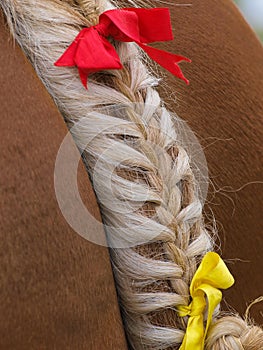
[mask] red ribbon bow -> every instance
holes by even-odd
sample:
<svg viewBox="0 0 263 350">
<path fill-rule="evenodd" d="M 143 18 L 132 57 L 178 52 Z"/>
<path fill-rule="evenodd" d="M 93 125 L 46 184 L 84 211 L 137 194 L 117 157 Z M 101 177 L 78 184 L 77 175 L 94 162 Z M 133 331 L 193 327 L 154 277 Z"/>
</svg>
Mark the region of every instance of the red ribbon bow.
<svg viewBox="0 0 263 350">
<path fill-rule="evenodd" d="M 77 66 L 79 71 L 80 78 L 84 86 L 87 88 L 87 76 L 91 73 L 103 70 L 114 69 L 121 69 L 122 65 L 115 49 L 106 38 L 110 36 L 119 41 L 126 42 L 136 42 L 149 56 L 153 60 L 176 76 L 188 83 L 177 63 L 183 60 L 190 62 L 190 59 L 151 47 L 144 44 L 159 41 L 167 41 L 173 39 L 170 20 L 169 8 L 155 8 L 151 9 L 129 8 L 119 9 L 106 11 L 99 16 L 99 24 L 86 28 L 82 29 L 73 42 L 55 64 L 57 66 Z"/>
</svg>

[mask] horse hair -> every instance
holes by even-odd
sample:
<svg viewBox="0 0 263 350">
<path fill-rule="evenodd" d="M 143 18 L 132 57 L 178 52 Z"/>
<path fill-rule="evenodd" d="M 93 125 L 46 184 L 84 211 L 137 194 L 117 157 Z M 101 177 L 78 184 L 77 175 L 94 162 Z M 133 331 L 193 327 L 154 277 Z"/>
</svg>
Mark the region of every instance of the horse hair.
<svg viewBox="0 0 263 350">
<path fill-rule="evenodd" d="M 6 17 L 11 33 L 24 51 L 59 108 L 69 128 L 74 125 L 73 137 L 80 149 L 84 150 L 83 157 L 92 180 L 96 182 L 95 190 L 99 203 L 109 242 L 113 241 L 116 234 L 132 244 L 123 248 L 111 248 L 111 259 L 127 337 L 132 349 L 179 349 L 187 326 L 187 318 L 179 317 L 176 310 L 177 305 L 189 305 L 189 286 L 197 267 L 205 253 L 214 249 L 214 230 L 205 226 L 197 183 L 192 168 L 189 155 L 177 138 L 176 115 L 168 112 L 156 89 L 159 79 L 147 68 L 146 59 L 136 45 L 131 43 L 114 43 L 124 69 L 93 74 L 89 79 L 87 91 L 82 86 L 75 68 L 56 68 L 54 63 L 83 27 L 95 24 L 100 13 L 115 6 L 102 0 L 94 2 L 87 0 L 2 0 L 1 5 Z M 263 333 L 261 328 L 234 314 L 222 314 L 218 307 L 213 316 L 213 323 L 207 336 L 205 348 L 210 350 L 257 350 L 263 347 Z M 111 190 L 106 186 L 104 179 L 111 175 Z M 118 200 L 112 199 L 113 193 Z M 98 132 L 100 126 L 104 127 Z"/>
</svg>

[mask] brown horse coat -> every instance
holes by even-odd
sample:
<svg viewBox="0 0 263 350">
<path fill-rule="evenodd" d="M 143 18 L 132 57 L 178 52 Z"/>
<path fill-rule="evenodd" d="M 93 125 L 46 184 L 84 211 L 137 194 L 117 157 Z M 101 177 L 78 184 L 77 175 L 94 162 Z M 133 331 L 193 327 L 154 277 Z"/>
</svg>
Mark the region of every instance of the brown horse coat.
<svg viewBox="0 0 263 350">
<path fill-rule="evenodd" d="M 54 189 L 54 165 L 58 149 L 67 131 L 65 123 L 48 94 L 19 48 L 14 46 L 8 39 L 8 32 L 4 28 L 3 18 L 1 15 L 0 28 L 0 50 L 1 54 L 0 77 L 1 92 L 0 97 L 1 119 L 1 171 L 0 186 L 1 190 L 0 255 L 1 261 L 0 284 L 0 350 L 55 349 L 126 349 L 126 344 L 116 296 L 108 249 L 98 246 L 83 239 L 70 228 L 61 213 L 56 200 Z M 95 217 L 100 218 L 96 200 L 83 164 L 81 164 L 78 175 L 78 182 L 80 193 L 88 209 Z M 90 233 L 97 228 L 90 219 L 89 226 Z"/>
<path fill-rule="evenodd" d="M 176 104 L 172 101 L 171 106 L 182 119 L 186 120 L 199 139 L 204 148 L 211 180 L 215 187 L 210 186 L 210 193 L 205 211 L 209 214 L 209 206 L 212 210 L 217 221 L 223 256 L 226 260 L 235 259 L 229 266 L 236 279 L 235 286 L 229 289 L 225 294 L 227 302 L 240 313 L 244 314 L 247 304 L 263 293 L 263 281 L 262 277 L 263 265 L 262 253 L 263 249 L 263 160 L 263 47 L 241 15 L 234 4 L 227 0 L 193 0 L 190 7 L 170 5 L 175 41 L 160 45 L 163 49 L 188 56 L 192 59 L 192 63 L 182 65 L 186 76 L 191 80 L 190 87 L 178 83 L 170 74 L 164 83 L 174 92 L 178 92 L 178 100 Z M 261 324 L 262 318 L 259 313 L 263 305 L 257 304 L 252 310 L 252 316 Z M 167 92 L 164 87 L 161 94 L 166 98 Z M 175 3 L 188 3 L 182 0 Z"/>
</svg>

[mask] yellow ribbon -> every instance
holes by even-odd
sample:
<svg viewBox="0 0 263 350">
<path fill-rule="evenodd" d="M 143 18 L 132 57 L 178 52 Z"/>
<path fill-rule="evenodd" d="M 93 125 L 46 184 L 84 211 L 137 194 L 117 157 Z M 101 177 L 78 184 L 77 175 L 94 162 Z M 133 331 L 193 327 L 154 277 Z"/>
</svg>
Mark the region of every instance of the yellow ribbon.
<svg viewBox="0 0 263 350">
<path fill-rule="evenodd" d="M 181 346 L 179 350 L 203 350 L 207 332 L 212 320 L 212 316 L 215 309 L 222 299 L 222 292 L 217 288 L 226 289 L 230 287 L 234 284 L 234 279 L 223 261 L 217 253 L 210 252 L 205 255 L 192 280 L 190 287 L 190 293 L 192 300 L 188 306 L 179 306 L 178 309 L 179 316 L 189 316 L 186 332 Z M 208 305 L 206 326 L 204 330 L 204 314 L 206 307 L 206 297 Z"/>
</svg>

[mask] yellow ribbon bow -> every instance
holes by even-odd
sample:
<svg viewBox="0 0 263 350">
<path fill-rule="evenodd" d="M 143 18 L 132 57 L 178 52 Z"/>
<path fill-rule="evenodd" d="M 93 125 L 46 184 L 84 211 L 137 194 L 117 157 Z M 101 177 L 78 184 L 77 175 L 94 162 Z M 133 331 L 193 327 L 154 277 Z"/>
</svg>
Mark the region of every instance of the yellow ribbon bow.
<svg viewBox="0 0 263 350">
<path fill-rule="evenodd" d="M 230 287 L 234 284 L 234 279 L 223 261 L 217 253 L 210 252 L 205 255 L 192 280 L 190 287 L 190 293 L 192 300 L 188 306 L 179 306 L 178 309 L 179 316 L 189 316 L 186 332 L 181 346 L 179 350 L 203 350 L 207 332 L 212 320 L 212 316 L 215 309 L 222 299 L 222 292 L 217 288 L 226 289 Z M 206 308 L 206 299 L 207 297 L 208 306 L 206 327 L 204 330 L 204 312 Z"/>
</svg>

